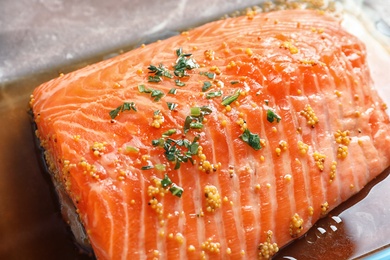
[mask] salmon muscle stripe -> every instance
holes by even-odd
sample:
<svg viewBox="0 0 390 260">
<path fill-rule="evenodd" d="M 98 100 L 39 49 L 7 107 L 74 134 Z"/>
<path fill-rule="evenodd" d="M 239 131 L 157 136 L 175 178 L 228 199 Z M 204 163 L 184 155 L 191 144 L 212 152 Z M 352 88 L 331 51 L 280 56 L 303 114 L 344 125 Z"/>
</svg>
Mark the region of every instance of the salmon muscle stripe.
<svg viewBox="0 0 390 260">
<path fill-rule="evenodd" d="M 270 259 L 281 247 L 303 234 L 321 217 L 357 192 L 389 165 L 390 145 L 390 127 L 384 104 L 373 88 L 367 63 L 365 47 L 360 40 L 344 31 L 337 20 L 327 14 L 306 10 L 294 10 L 265 13 L 216 21 L 171 38 L 144 46 L 121 55 L 61 76 L 35 88 L 30 102 L 37 128 L 36 132 L 45 153 L 47 163 L 54 178 L 72 200 L 97 259 L 238 259 Z"/>
</svg>

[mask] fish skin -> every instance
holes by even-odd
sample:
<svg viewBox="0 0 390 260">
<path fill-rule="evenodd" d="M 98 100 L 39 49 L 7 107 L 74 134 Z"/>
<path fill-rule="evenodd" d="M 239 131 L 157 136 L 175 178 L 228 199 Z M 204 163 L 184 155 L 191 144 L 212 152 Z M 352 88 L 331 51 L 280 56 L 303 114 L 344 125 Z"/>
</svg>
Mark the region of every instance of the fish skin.
<svg viewBox="0 0 390 260">
<path fill-rule="evenodd" d="M 37 134 L 45 151 L 47 163 L 55 178 L 63 184 L 78 210 L 97 259 L 193 259 L 201 257 L 235 259 L 239 257 L 254 259 L 259 256 L 258 244 L 267 242 L 267 232 L 272 231 L 271 243 L 276 242 L 279 248 L 305 233 L 319 218 L 350 197 L 389 166 L 390 144 L 389 119 L 375 90 L 366 60 L 366 50 L 362 42 L 342 29 L 339 20 L 317 11 L 293 10 L 258 14 L 250 17 L 241 17 L 212 22 L 183 34 L 136 49 L 121 55 L 64 75 L 43 84 L 34 90 L 31 105 L 38 129 Z M 192 140 L 196 135 L 200 135 L 199 143 L 206 158 L 217 169 L 206 173 L 199 169 L 201 156 L 194 155 L 195 164 L 183 163 L 177 171 L 167 159 L 162 148 L 152 146 L 152 141 L 158 139 L 166 131 L 173 128 L 178 130 L 171 138 Z M 181 47 L 194 58 L 200 67 L 188 71 L 189 76 L 181 79 L 187 86 L 181 87 L 175 86 L 174 79 L 163 77 L 160 83 L 148 83 L 148 66 L 162 64 L 171 71 L 177 59 L 175 51 Z M 218 87 L 216 81 L 210 91 L 223 90 L 223 96 L 232 95 L 239 89 L 243 90 L 238 99 L 227 108 L 221 104 L 222 97 L 206 99 L 201 89 L 204 81 L 213 81 L 199 72 L 210 72 L 212 66 L 216 66 L 222 73 L 214 78 L 225 85 Z M 201 130 L 191 130 L 184 136 L 183 122 L 193 106 L 208 106 L 212 109 Z M 162 179 L 166 172 L 175 184 L 185 189 L 180 199 L 168 192 L 150 196 L 147 191 Z M 251 132 L 258 134 L 265 145 L 258 152 L 241 140 L 243 121 Z M 214 186 L 219 193 L 221 206 L 208 213 L 205 186 Z M 123 111 L 112 122 L 109 112 L 125 102 L 135 102 L 137 111 Z M 166 93 L 157 103 L 148 93 L 140 93 L 137 87 L 141 84 Z M 296 212 L 303 221 L 301 233 L 289 234 L 292 218 Z M 311 127 L 302 113 L 309 104 L 318 118 L 318 123 Z M 334 134 L 337 130 L 349 131 L 348 144 L 337 143 Z M 267 109 L 272 109 L 282 118 L 279 123 L 266 121 Z M 159 128 L 152 127 L 155 110 L 160 110 L 164 119 Z M 315 152 L 326 156 L 323 170 L 319 169 L 313 156 Z M 166 171 L 140 169 L 149 164 L 166 164 Z M 348 146 L 348 154 L 344 159 L 336 157 L 339 145 Z M 94 142 L 105 143 L 97 156 L 92 149 Z M 298 148 L 298 140 L 308 145 L 307 152 L 302 154 Z M 167 109 L 166 101 L 179 104 L 173 112 Z M 161 205 L 160 215 L 152 206 L 155 197 Z M 337 162 L 334 180 L 330 182 L 332 162 Z M 137 147 L 138 153 L 125 152 L 127 146 Z M 206 247 L 207 243 L 214 245 L 218 252 L 211 252 Z M 172 87 L 177 88 L 177 95 L 167 94 Z M 207 49 L 215 53 L 213 58 L 204 54 Z M 288 145 L 284 151 L 281 141 L 285 141 Z M 229 84 L 237 79 L 239 84 Z"/>
</svg>

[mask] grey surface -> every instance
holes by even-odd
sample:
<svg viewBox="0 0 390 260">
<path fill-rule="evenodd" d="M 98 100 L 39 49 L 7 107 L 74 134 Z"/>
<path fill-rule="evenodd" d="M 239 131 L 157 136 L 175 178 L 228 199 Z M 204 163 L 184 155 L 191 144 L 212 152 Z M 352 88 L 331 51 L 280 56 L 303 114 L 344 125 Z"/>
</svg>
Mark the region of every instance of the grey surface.
<svg viewBox="0 0 390 260">
<path fill-rule="evenodd" d="M 259 3 L 262 0 L 188 1 L 167 0 L 163 1 L 143 0 L 118 0 L 114 1 L 94 0 L 0 0 L 0 82 L 8 82 L 52 68 L 74 63 L 98 54 L 116 50 L 125 47 L 140 45 L 147 40 L 153 40 L 166 37 L 174 34 L 181 30 L 218 18 L 225 14 Z"/>
</svg>

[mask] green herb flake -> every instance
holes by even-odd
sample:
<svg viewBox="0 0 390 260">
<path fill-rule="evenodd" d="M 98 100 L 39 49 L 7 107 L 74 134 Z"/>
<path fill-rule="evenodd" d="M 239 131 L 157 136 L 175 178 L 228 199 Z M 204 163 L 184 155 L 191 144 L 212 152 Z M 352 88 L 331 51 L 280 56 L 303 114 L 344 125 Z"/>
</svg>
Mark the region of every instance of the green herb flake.
<svg viewBox="0 0 390 260">
<path fill-rule="evenodd" d="M 222 96 L 222 91 L 220 90 L 215 92 L 210 92 L 206 94 L 206 98 L 209 99 Z"/>
<path fill-rule="evenodd" d="M 150 93 L 153 91 L 151 90 L 146 88 L 145 85 L 138 85 L 138 89 L 140 93 Z"/>
<path fill-rule="evenodd" d="M 203 128 L 203 124 L 199 122 L 191 122 L 190 124 L 190 128 L 193 129 L 201 129 Z"/>
<path fill-rule="evenodd" d="M 216 75 L 215 73 L 209 72 L 200 72 L 200 75 L 204 75 L 208 77 L 210 79 L 215 79 Z"/>
<path fill-rule="evenodd" d="M 148 82 L 152 82 L 157 83 L 162 81 L 160 80 L 162 80 L 160 76 L 154 75 L 156 76 L 148 76 Z"/>
<path fill-rule="evenodd" d="M 150 93 L 152 98 L 153 97 L 154 97 L 154 101 L 159 101 L 164 95 L 164 93 L 162 91 L 153 89 L 149 89 L 144 86 L 146 85 L 138 85 L 138 89 L 140 93 L 144 93 L 148 94 Z"/>
<path fill-rule="evenodd" d="M 200 109 L 203 115 L 208 115 L 212 113 L 211 107 L 210 109 L 208 106 L 203 106 L 201 107 L 200 108 Z"/>
<path fill-rule="evenodd" d="M 175 166 L 174 169 L 179 169 L 181 164 L 190 161 L 193 165 L 194 163 L 192 156 L 197 154 L 197 150 L 199 145 L 196 141 L 200 138 L 199 137 L 195 137 L 193 142 L 192 143 L 186 139 L 182 139 L 176 140 L 169 138 L 166 139 L 163 145 L 163 147 L 165 151 L 165 155 L 168 161 L 170 161 L 175 162 Z M 183 147 L 187 149 L 186 153 L 183 148 Z"/>
<path fill-rule="evenodd" d="M 208 90 L 212 85 L 213 84 L 209 81 L 208 81 L 204 82 L 204 83 L 202 87 L 202 92 L 204 92 Z"/>
<path fill-rule="evenodd" d="M 171 184 L 173 185 L 169 188 L 169 190 L 172 194 L 173 195 L 174 195 L 180 198 L 182 195 L 184 191 L 183 188 L 180 187 L 175 184 Z"/>
<path fill-rule="evenodd" d="M 158 67 L 151 65 L 148 67 L 149 71 L 149 73 L 154 73 L 156 77 L 157 76 L 163 76 L 169 78 L 173 78 L 173 75 L 161 64 L 160 63 Z"/>
<path fill-rule="evenodd" d="M 170 136 L 176 133 L 178 131 L 175 129 L 170 129 L 168 130 L 161 135 L 164 137 Z"/>
<path fill-rule="evenodd" d="M 241 90 L 240 89 L 236 91 L 233 95 L 224 97 L 222 100 L 222 105 L 226 106 L 229 105 L 236 100 L 237 100 L 241 92 Z"/>
<path fill-rule="evenodd" d="M 169 94 L 175 95 L 177 93 L 177 89 L 175 88 L 171 88 L 168 93 Z"/>
<path fill-rule="evenodd" d="M 143 166 L 142 165 L 141 170 L 149 170 L 155 168 L 153 166 L 149 165 L 145 166 Z"/>
<path fill-rule="evenodd" d="M 245 142 L 249 144 L 253 149 L 258 150 L 262 148 L 260 142 L 260 136 L 259 138 L 258 134 L 254 134 L 249 131 L 249 129 L 245 129 L 245 130 L 241 136 L 240 134 L 240 138 Z"/>
<path fill-rule="evenodd" d="M 180 49 L 176 50 L 176 53 L 178 57 L 176 61 L 176 63 L 173 67 L 174 69 L 174 73 L 177 77 L 181 77 L 188 76 L 187 71 L 187 70 L 191 70 L 195 68 L 198 68 L 199 66 L 193 58 L 189 58 L 193 55 L 191 54 L 184 54 L 182 48 L 178 48 Z"/>
<path fill-rule="evenodd" d="M 185 134 L 191 129 L 199 129 L 203 128 L 203 124 L 202 123 L 205 115 L 208 115 L 212 113 L 212 109 L 206 106 L 201 106 L 203 107 L 191 107 L 190 112 L 190 116 L 187 116 L 184 123 L 183 129 Z"/>
<path fill-rule="evenodd" d="M 269 109 L 267 111 L 267 120 L 271 123 L 275 121 L 275 119 L 278 124 L 281 120 L 281 117 L 274 112 L 273 110 Z"/>
<path fill-rule="evenodd" d="M 181 87 L 185 86 L 185 83 L 181 81 L 178 79 L 176 79 L 175 82 L 176 86 L 180 86 Z"/>
<path fill-rule="evenodd" d="M 164 140 L 163 138 L 159 138 L 159 139 L 152 140 L 152 145 L 155 147 L 160 146 L 158 147 L 163 147 L 164 145 Z"/>
<path fill-rule="evenodd" d="M 184 134 L 185 134 L 189 131 L 190 127 L 190 125 L 192 121 L 193 120 L 191 116 L 187 116 L 184 123 L 183 130 L 184 130 Z"/>
<path fill-rule="evenodd" d="M 175 109 L 178 105 L 175 103 L 167 102 L 168 109 L 172 111 L 175 110 Z"/>
<path fill-rule="evenodd" d="M 157 164 L 154 166 L 156 170 L 161 171 L 165 171 L 166 170 L 166 166 L 163 164 Z"/>
<path fill-rule="evenodd" d="M 165 174 L 163 179 L 161 181 L 161 186 L 164 188 L 166 188 L 172 184 L 172 182 L 170 178 L 169 178 L 167 174 Z"/>
<path fill-rule="evenodd" d="M 127 153 L 138 153 L 139 151 L 139 149 L 135 147 L 131 146 L 126 146 L 125 150 L 126 150 Z"/>
<path fill-rule="evenodd" d="M 233 84 L 238 84 L 240 82 L 237 80 L 233 80 L 235 81 L 231 81 L 230 84 L 235 85 Z"/>
<path fill-rule="evenodd" d="M 137 109 L 134 102 L 124 102 L 123 104 L 119 106 L 115 109 L 110 111 L 109 114 L 111 118 L 111 119 L 115 119 L 119 114 L 121 112 L 133 110 L 133 111 L 137 111 Z"/>
<path fill-rule="evenodd" d="M 156 101 L 156 102 L 160 100 L 164 95 L 164 94 L 162 91 L 158 90 L 152 90 L 151 95 L 151 97 L 154 97 L 154 101 Z"/>
<path fill-rule="evenodd" d="M 201 115 L 201 108 L 199 107 L 191 107 L 190 112 L 191 116 L 193 116 L 197 117 Z"/>
</svg>

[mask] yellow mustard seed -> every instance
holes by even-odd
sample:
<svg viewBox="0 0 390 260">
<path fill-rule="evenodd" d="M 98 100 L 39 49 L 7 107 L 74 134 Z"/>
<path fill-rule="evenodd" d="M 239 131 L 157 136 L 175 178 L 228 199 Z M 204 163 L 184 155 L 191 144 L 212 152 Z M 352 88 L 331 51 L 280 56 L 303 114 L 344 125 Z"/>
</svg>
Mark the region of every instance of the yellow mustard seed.
<svg viewBox="0 0 390 260">
<path fill-rule="evenodd" d="M 337 150 L 337 158 L 340 159 L 345 159 L 347 157 L 348 153 L 348 147 L 343 145 L 339 145 L 338 149 Z"/>
<path fill-rule="evenodd" d="M 333 92 L 335 93 L 337 97 L 341 97 L 341 95 L 342 95 L 340 91 L 336 90 Z"/>
<path fill-rule="evenodd" d="M 348 146 L 350 142 L 350 140 L 349 131 L 347 130 L 345 131 L 337 130 L 334 134 L 335 141 L 339 144 L 342 144 Z"/>
<path fill-rule="evenodd" d="M 213 212 L 217 209 L 221 207 L 221 197 L 216 187 L 212 185 L 206 185 L 204 189 L 204 192 L 206 200 L 206 210 L 209 212 Z"/>
<path fill-rule="evenodd" d="M 175 240 L 180 244 L 183 244 L 184 240 L 184 238 L 183 234 L 179 233 L 178 232 L 175 236 Z"/>
<path fill-rule="evenodd" d="M 201 244 L 201 248 L 205 251 L 209 252 L 210 253 L 220 253 L 220 243 L 218 242 L 213 242 L 211 238 L 209 238 L 209 239 L 205 241 Z"/>
<path fill-rule="evenodd" d="M 284 41 L 280 46 L 280 48 L 286 49 L 290 51 L 291 54 L 297 54 L 299 52 L 297 47 L 293 45 L 290 41 Z"/>
<path fill-rule="evenodd" d="M 229 69 L 236 67 L 237 65 L 235 61 L 230 61 L 227 66 L 226 68 Z"/>
<path fill-rule="evenodd" d="M 253 52 L 251 48 L 246 48 L 245 52 L 248 56 L 252 56 L 253 54 Z"/>
<path fill-rule="evenodd" d="M 309 145 L 302 142 L 303 141 L 298 141 L 298 149 L 301 155 L 306 155 L 309 149 Z"/>
<path fill-rule="evenodd" d="M 310 206 L 308 207 L 309 215 L 313 216 L 312 215 L 314 214 L 314 210 L 312 206 Z"/>
<path fill-rule="evenodd" d="M 164 117 L 162 116 L 161 112 L 158 114 L 153 116 L 153 120 L 151 124 L 151 126 L 158 129 L 159 128 L 160 128 L 164 121 Z"/>
<path fill-rule="evenodd" d="M 322 215 L 326 215 L 327 211 L 329 210 L 329 206 L 328 202 L 324 202 L 326 203 L 321 204 L 321 213 Z"/>
<path fill-rule="evenodd" d="M 279 142 L 279 147 L 280 147 L 282 151 L 286 151 L 288 149 L 288 145 L 286 141 L 282 140 Z"/>
<path fill-rule="evenodd" d="M 296 212 L 291 219 L 289 232 L 291 237 L 295 238 L 296 237 L 297 237 L 299 233 L 303 230 L 303 220 Z"/>
<path fill-rule="evenodd" d="M 272 243 L 271 241 L 273 234 L 273 232 L 269 230 L 268 232 L 267 230 L 267 236 L 266 241 L 263 242 L 259 244 L 258 249 L 259 250 L 258 257 L 260 259 L 269 259 L 276 254 L 279 250 L 277 243 Z"/>
<path fill-rule="evenodd" d="M 191 245 L 188 246 L 188 251 L 190 252 L 194 252 L 196 250 L 195 246 Z"/>
<path fill-rule="evenodd" d="M 331 170 L 329 174 L 329 181 L 330 183 L 334 181 L 332 180 L 334 180 L 336 176 L 337 162 L 335 161 L 333 161 L 331 166 Z"/>
<path fill-rule="evenodd" d="M 316 151 L 316 152 L 313 153 L 313 156 L 315 163 L 321 172 L 322 171 L 324 170 L 324 164 L 326 157 L 326 155 L 320 153 Z"/>
<path fill-rule="evenodd" d="M 301 115 L 305 117 L 309 126 L 314 127 L 319 121 L 319 120 L 311 106 L 307 104 L 303 110 L 301 111 L 300 112 Z"/>
</svg>

